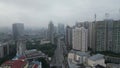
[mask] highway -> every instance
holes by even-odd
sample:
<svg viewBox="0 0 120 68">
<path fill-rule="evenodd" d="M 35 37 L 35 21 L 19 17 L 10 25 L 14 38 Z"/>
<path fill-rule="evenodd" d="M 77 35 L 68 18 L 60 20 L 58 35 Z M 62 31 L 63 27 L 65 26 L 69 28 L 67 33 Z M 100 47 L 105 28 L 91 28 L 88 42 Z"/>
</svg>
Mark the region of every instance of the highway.
<svg viewBox="0 0 120 68">
<path fill-rule="evenodd" d="M 64 52 L 63 48 L 64 50 L 63 46 L 64 42 L 59 39 L 58 40 L 57 47 L 55 51 L 54 57 L 52 61 L 52 66 L 55 66 L 57 68 L 65 68 L 64 59 L 64 53 L 62 52 Z"/>
</svg>

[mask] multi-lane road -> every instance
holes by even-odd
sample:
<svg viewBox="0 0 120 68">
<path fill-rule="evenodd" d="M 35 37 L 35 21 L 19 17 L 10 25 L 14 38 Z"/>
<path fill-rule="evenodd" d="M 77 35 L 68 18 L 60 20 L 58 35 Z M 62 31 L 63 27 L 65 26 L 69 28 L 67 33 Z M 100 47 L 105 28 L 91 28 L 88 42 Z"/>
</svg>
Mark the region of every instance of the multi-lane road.
<svg viewBox="0 0 120 68">
<path fill-rule="evenodd" d="M 65 59 L 64 54 L 66 49 L 65 45 L 63 41 L 60 40 L 62 39 L 58 39 L 57 48 L 56 48 L 54 56 L 52 62 L 51 66 L 55 66 L 57 68 L 66 68 Z"/>
</svg>

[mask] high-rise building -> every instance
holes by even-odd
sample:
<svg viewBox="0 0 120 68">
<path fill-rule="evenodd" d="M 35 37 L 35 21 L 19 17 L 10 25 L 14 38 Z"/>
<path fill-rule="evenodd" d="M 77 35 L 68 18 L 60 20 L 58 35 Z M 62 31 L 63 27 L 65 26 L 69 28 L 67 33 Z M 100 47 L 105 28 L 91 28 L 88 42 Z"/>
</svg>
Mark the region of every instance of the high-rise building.
<svg viewBox="0 0 120 68">
<path fill-rule="evenodd" d="M 72 34 L 74 34 L 72 36 L 73 40 L 72 38 L 73 43 L 72 41 L 73 45 L 73 49 L 75 50 L 86 51 L 88 50 L 88 42 L 87 44 L 88 38 L 88 30 L 83 27 L 75 27 L 73 30 Z"/>
<path fill-rule="evenodd" d="M 54 44 L 54 32 L 55 34 L 54 28 L 54 24 L 51 22 L 53 21 L 51 21 L 48 26 L 48 41 L 49 39 L 51 43 Z"/>
<path fill-rule="evenodd" d="M 13 29 L 13 36 L 14 40 L 17 40 L 21 38 L 24 34 L 24 24 L 20 23 L 14 23 L 12 27 Z"/>
<path fill-rule="evenodd" d="M 9 47 L 8 43 L 0 43 L 0 58 L 4 58 L 2 57 L 9 55 Z"/>
<path fill-rule="evenodd" d="M 105 20 L 103 21 L 98 21 L 96 24 L 96 48 L 95 46 L 96 50 L 97 51 L 108 51 L 116 53 L 120 53 L 120 22 L 119 21 L 109 20 Z"/>
<path fill-rule="evenodd" d="M 88 47 L 91 49 L 92 49 L 93 52 L 95 52 L 95 45 L 96 41 L 95 43 L 96 38 L 96 34 L 95 30 L 97 29 L 95 29 L 96 25 L 95 27 L 96 22 L 90 22 L 89 25 L 89 41 L 88 45 L 89 43 Z"/>
<path fill-rule="evenodd" d="M 60 36 L 64 36 L 65 32 L 64 24 L 60 24 L 62 23 L 58 24 L 58 35 Z"/>
<path fill-rule="evenodd" d="M 95 27 L 97 26 L 95 26 L 96 22 L 96 20 L 93 22 L 77 22 L 75 26 L 78 27 L 85 27 L 83 28 L 88 29 L 88 43 L 87 41 L 88 45 L 88 49 L 89 49 L 95 52 L 95 45 L 96 41 L 95 43 L 96 35 L 95 29 L 96 31 Z"/>
<path fill-rule="evenodd" d="M 14 47 L 12 42 L 14 41 L 11 40 L 9 41 L 0 42 L 0 58 L 2 58 L 8 55 L 15 53 L 15 49 L 14 51 L 15 47 Z"/>
<path fill-rule="evenodd" d="M 85 21 L 87 22 L 78 22 L 74 25 L 77 27 L 84 27 L 86 29 L 90 28 L 89 27 L 89 22 Z"/>
<path fill-rule="evenodd" d="M 65 37 L 66 46 L 69 51 L 72 47 L 72 27 L 68 26 L 66 26 Z"/>
<path fill-rule="evenodd" d="M 47 41 L 47 29 L 46 28 L 42 28 L 40 31 L 40 36 L 42 39 L 46 39 Z"/>
</svg>

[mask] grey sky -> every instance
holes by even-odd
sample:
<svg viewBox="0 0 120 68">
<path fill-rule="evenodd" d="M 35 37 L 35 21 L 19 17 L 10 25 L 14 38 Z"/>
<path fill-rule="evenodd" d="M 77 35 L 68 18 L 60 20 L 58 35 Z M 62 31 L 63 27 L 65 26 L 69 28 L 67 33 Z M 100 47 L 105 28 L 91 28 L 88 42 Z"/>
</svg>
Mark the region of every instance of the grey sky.
<svg viewBox="0 0 120 68">
<path fill-rule="evenodd" d="M 47 25 L 51 19 L 55 24 L 59 23 L 63 23 L 72 25 L 73 24 L 77 21 L 93 21 L 94 19 L 94 15 L 96 12 L 97 16 L 97 20 L 103 20 L 105 17 L 104 13 L 108 13 L 110 14 L 110 18 L 117 19 L 119 19 L 120 17 L 119 11 L 118 11 L 120 7 L 120 0 L 0 0 L 0 26 L 11 26 L 11 24 L 17 22 L 21 22 L 25 24 L 27 26 L 39 27 L 40 26 L 47 26 Z"/>
</svg>

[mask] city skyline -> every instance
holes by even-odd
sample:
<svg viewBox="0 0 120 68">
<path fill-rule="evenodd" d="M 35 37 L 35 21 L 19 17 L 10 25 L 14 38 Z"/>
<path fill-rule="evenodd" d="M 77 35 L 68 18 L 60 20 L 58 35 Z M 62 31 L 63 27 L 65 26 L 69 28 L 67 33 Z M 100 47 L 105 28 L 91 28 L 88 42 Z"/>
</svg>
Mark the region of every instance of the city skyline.
<svg viewBox="0 0 120 68">
<path fill-rule="evenodd" d="M 9 27 L 14 23 L 18 22 L 23 23 L 28 27 L 47 27 L 47 24 L 52 20 L 54 24 L 62 23 L 67 24 L 73 25 L 74 24 L 77 22 L 82 21 L 94 21 L 94 14 L 98 15 L 97 16 L 97 20 L 101 20 L 105 19 L 105 13 L 109 13 L 110 14 L 109 18 L 116 19 L 120 19 L 119 7 L 117 6 L 120 6 L 119 2 L 120 2 L 119 0 L 98 0 L 100 1 L 93 0 L 87 1 L 89 0 L 72 0 L 68 1 L 68 0 L 65 1 L 61 0 L 57 1 L 53 0 L 49 1 L 38 0 L 34 1 L 33 0 L 29 0 L 23 1 L 25 0 L 15 1 L 9 1 L 1 0 L 0 3 L 0 9 L 2 10 L 0 14 L 1 18 L 0 22 L 1 22 L 0 28 L 1 27 L 6 26 L 6 27 L 10 26 Z"/>
<path fill-rule="evenodd" d="M 0 0 L 0 68 L 120 68 L 120 4 L 120 0 Z"/>
</svg>

